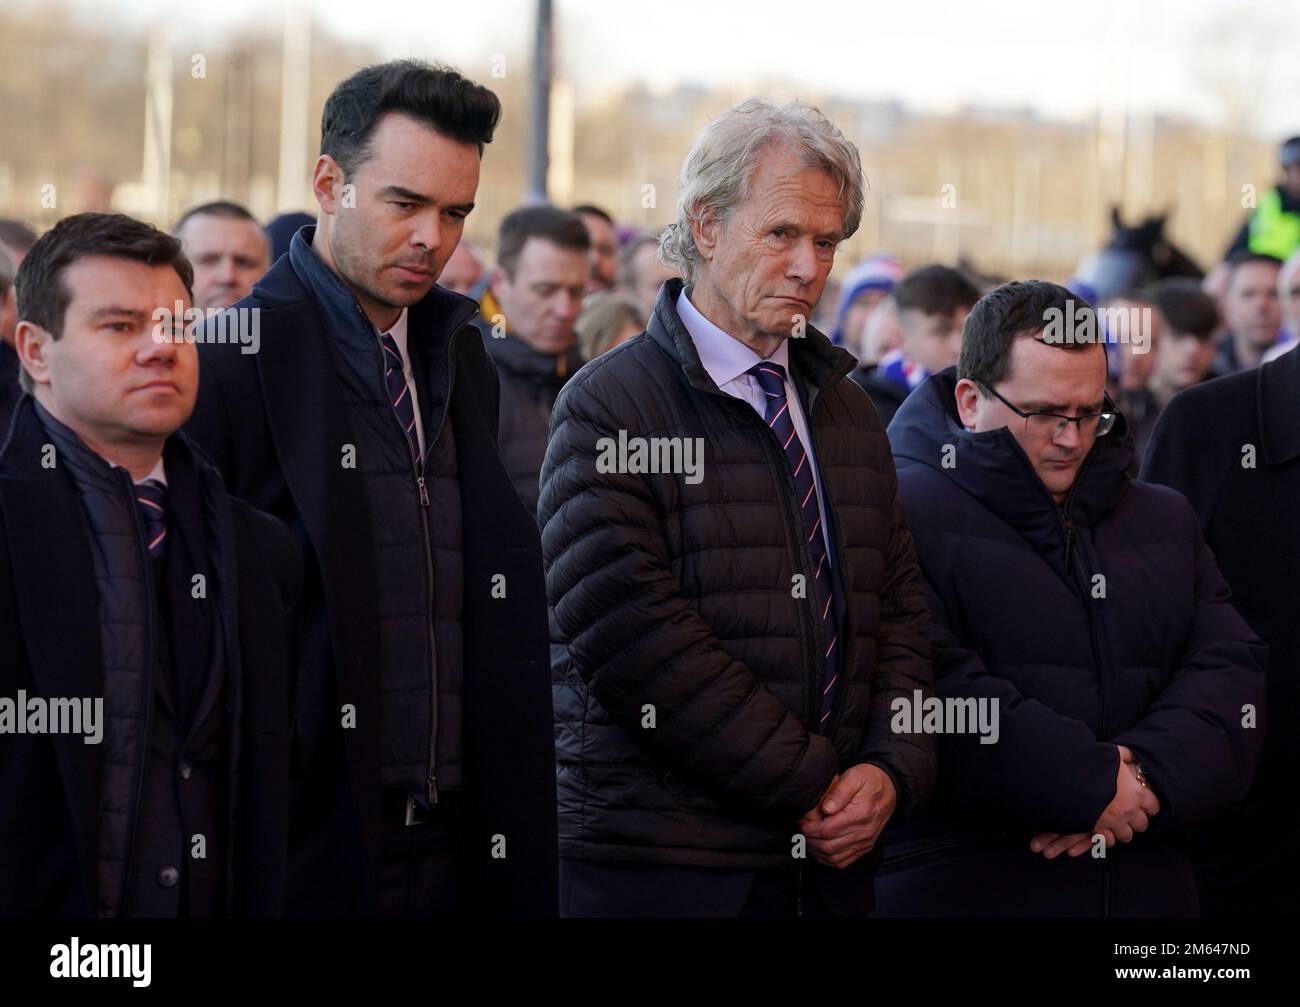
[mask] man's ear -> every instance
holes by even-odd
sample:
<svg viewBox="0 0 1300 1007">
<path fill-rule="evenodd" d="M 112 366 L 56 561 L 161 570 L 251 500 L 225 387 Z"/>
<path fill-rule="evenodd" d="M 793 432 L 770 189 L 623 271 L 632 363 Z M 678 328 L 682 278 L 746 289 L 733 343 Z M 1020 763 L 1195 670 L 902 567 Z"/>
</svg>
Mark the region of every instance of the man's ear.
<svg viewBox="0 0 1300 1007">
<path fill-rule="evenodd" d="M 692 236 L 701 259 L 705 261 L 711 261 L 719 240 L 721 231 L 721 222 L 716 212 L 710 208 L 692 215 L 691 220 Z"/>
<path fill-rule="evenodd" d="M 51 334 L 41 327 L 27 320 L 22 320 L 17 323 L 14 335 L 15 350 L 23 367 L 29 374 L 35 384 L 45 384 L 49 382 L 47 354 L 48 345 L 52 342 Z"/>
<path fill-rule="evenodd" d="M 508 287 L 510 282 L 509 276 L 503 267 L 499 265 L 492 267 L 489 273 L 488 287 L 496 301 L 500 304 L 500 292 L 503 287 Z"/>
<path fill-rule="evenodd" d="M 313 193 L 322 212 L 331 215 L 337 212 L 341 202 L 344 175 L 342 169 L 331 155 L 321 154 L 318 158 L 313 169 L 312 185 Z"/>
<path fill-rule="evenodd" d="M 955 389 L 955 397 L 957 410 L 963 426 L 971 430 L 975 430 L 980 392 L 978 385 L 970 379 L 963 378 L 957 382 Z"/>
</svg>

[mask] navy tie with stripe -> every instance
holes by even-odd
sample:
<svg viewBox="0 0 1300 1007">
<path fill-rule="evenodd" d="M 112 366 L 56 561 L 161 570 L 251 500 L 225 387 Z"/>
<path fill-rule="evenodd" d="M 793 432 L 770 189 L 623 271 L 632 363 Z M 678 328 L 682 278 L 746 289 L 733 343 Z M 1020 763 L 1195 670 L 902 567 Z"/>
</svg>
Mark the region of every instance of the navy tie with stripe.
<svg viewBox="0 0 1300 1007">
<path fill-rule="evenodd" d="M 166 487 L 159 480 L 149 479 L 135 485 L 136 504 L 144 526 L 147 551 L 151 558 L 156 560 L 165 556 L 167 543 L 167 521 L 168 513 Z"/>
<path fill-rule="evenodd" d="M 402 358 L 394 338 L 388 333 L 383 333 L 380 338 L 385 360 L 385 378 L 390 402 L 407 436 L 413 455 L 418 456 L 418 443 L 415 421 L 414 405 L 406 377 Z"/>
<path fill-rule="evenodd" d="M 810 556 L 815 569 L 812 579 L 815 589 L 808 594 L 816 606 L 816 617 L 821 620 L 827 642 L 825 674 L 821 687 L 820 709 L 818 729 L 824 731 L 830 716 L 839 672 L 839 649 L 831 573 L 824 539 L 818 498 L 811 463 L 795 429 L 788 402 L 784 366 L 770 361 L 765 361 L 750 368 L 748 372 L 756 378 L 766 397 L 765 420 L 782 447 L 794 479 L 797 502 L 802 512 Z"/>
</svg>

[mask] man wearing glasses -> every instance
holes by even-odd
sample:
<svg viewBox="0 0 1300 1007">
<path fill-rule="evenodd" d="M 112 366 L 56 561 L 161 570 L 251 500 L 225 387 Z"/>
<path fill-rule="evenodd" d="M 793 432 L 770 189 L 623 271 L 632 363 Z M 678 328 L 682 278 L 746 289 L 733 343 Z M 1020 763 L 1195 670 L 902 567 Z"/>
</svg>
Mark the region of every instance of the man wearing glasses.
<svg viewBox="0 0 1300 1007">
<path fill-rule="evenodd" d="M 1067 303 L 1073 295 L 1055 283 L 1009 283 L 982 297 L 968 317 L 958 366 L 936 374 L 906 401 L 890 427 L 902 500 L 923 569 L 932 619 L 936 697 L 919 718 L 940 740 L 940 778 L 932 808 L 893 836 L 876 887 L 878 913 L 889 916 L 1175 916 L 1199 913 L 1192 868 L 1184 849 L 1185 829 L 1220 815 L 1248 790 L 1264 734 L 1263 646 L 1229 602 L 1229 592 L 1186 499 L 1169 489 L 1131 482 L 1132 437 L 1105 393 L 1106 357 L 1090 307 Z M 900 708 L 898 724 L 916 724 L 917 712 Z M 1074 318 L 1073 330 L 1047 326 L 1052 318 Z"/>
</svg>

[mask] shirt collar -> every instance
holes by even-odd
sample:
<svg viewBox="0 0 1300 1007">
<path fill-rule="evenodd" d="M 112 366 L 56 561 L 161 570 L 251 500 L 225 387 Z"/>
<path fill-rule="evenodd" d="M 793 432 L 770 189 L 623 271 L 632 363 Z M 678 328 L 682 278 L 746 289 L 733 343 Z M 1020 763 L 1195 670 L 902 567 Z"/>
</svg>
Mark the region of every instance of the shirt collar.
<svg viewBox="0 0 1300 1007">
<path fill-rule="evenodd" d="M 148 480 L 156 480 L 166 487 L 167 483 L 163 458 L 161 454 L 152 470 L 142 479 L 132 481 L 137 485 Z"/>
<path fill-rule="evenodd" d="M 407 334 L 407 328 L 408 308 L 404 307 L 391 327 L 385 332 L 380 332 L 380 336 L 387 335 L 391 335 L 401 348 L 405 349 Z"/>
<path fill-rule="evenodd" d="M 755 351 L 708 320 L 690 301 L 684 288 L 676 301 L 678 315 L 696 347 L 701 363 L 719 389 L 746 373 L 750 368 L 764 360 Z M 782 366 L 788 374 L 788 343 L 783 339 L 769 360 Z"/>
</svg>

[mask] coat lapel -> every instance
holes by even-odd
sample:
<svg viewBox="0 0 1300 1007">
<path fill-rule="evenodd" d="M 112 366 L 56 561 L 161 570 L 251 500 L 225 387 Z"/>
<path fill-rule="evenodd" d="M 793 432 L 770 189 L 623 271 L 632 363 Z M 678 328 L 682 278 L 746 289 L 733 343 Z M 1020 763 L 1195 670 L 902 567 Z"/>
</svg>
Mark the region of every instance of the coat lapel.
<svg viewBox="0 0 1300 1007">
<path fill-rule="evenodd" d="M 16 420 L 12 437 L 0 461 L 0 501 L 15 584 L 19 585 L 19 618 L 37 692 L 44 698 L 103 698 L 99 601 L 91 555 L 76 489 L 64 468 L 43 469 L 39 461 L 46 439 L 30 402 L 25 402 Z M 65 788 L 77 841 L 86 892 L 93 901 L 101 745 L 87 744 L 80 735 L 52 734 L 51 739 Z"/>
<path fill-rule="evenodd" d="M 344 469 L 345 450 L 356 446 L 346 416 L 346 408 L 319 312 L 312 301 L 302 300 L 267 312 L 263 319 L 265 332 L 257 364 L 262 394 L 278 462 L 319 562 L 329 616 L 340 702 L 357 707 L 356 730 L 347 732 L 354 791 L 359 797 L 379 787 L 378 680 L 371 672 L 380 649 L 374 600 L 377 596 L 366 502 L 358 468 Z M 346 470 L 355 478 L 343 478 Z"/>
</svg>

